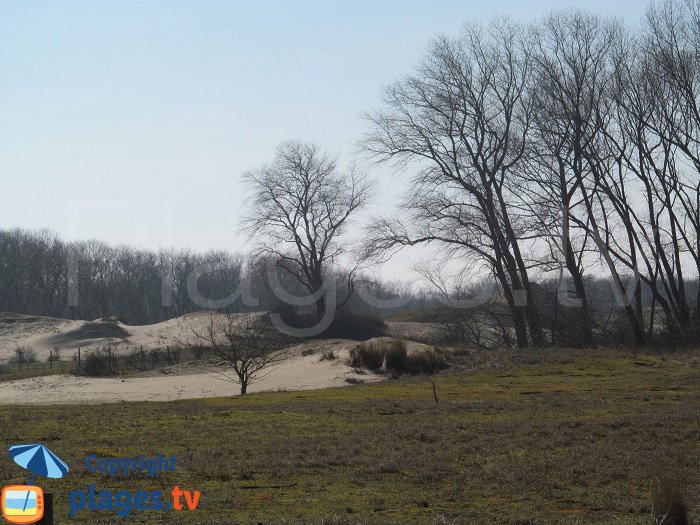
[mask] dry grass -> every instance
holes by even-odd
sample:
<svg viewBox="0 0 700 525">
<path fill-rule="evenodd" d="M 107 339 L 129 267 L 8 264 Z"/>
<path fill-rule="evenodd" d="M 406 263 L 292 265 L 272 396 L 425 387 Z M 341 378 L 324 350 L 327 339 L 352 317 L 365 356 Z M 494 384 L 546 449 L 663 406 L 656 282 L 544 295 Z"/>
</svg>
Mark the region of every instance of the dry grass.
<svg viewBox="0 0 700 525">
<path fill-rule="evenodd" d="M 429 383 L 417 377 L 331 390 L 258 394 L 243 398 L 153 403 L 127 403 L 89 407 L 0 407 L 0 431 L 0 441 L 7 444 L 43 441 L 73 468 L 67 480 L 41 480 L 45 490 L 54 490 L 60 508 L 65 508 L 68 490 L 94 483 L 101 488 L 195 487 L 205 491 L 197 513 L 145 513 L 132 515 L 132 522 L 151 524 L 288 524 L 325 525 L 420 524 L 488 525 L 542 524 L 650 525 L 653 508 L 661 508 L 650 497 L 651 482 L 661 461 L 689 474 L 684 484 L 689 523 L 699 523 L 700 485 L 696 467 L 700 464 L 700 361 L 695 353 L 676 359 L 606 351 L 465 355 L 462 371 L 440 374 L 440 405 L 434 403 Z M 127 481 L 91 476 L 83 470 L 84 457 L 91 452 L 117 457 L 161 452 L 177 454 L 179 471 L 152 479 L 131 478 Z M 23 482 L 23 473 L 8 461 L 0 461 L 0 476 L 6 483 Z M 106 514 L 86 513 L 83 523 L 125 523 L 123 519 Z M 62 512 L 56 523 L 70 523 Z"/>
<path fill-rule="evenodd" d="M 373 339 L 359 344 L 350 351 L 350 366 L 357 368 L 365 368 L 372 371 L 390 371 L 396 374 L 408 373 L 413 374 L 433 374 L 448 367 L 447 356 L 446 352 L 436 348 L 425 348 L 409 353 L 407 342 L 402 339 L 380 338 L 382 339 Z"/>
<path fill-rule="evenodd" d="M 689 525 L 688 514 L 688 510 L 686 502 L 686 487 L 687 481 L 686 477 L 677 471 L 667 468 L 656 475 L 652 482 L 652 491 L 651 495 L 652 503 L 652 516 L 654 525 Z"/>
</svg>

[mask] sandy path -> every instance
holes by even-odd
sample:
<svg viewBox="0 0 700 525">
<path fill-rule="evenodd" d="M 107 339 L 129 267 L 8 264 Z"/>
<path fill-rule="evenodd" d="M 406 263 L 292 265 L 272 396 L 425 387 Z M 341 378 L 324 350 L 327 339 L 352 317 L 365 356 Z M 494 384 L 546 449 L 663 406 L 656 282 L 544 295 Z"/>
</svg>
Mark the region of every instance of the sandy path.
<svg viewBox="0 0 700 525">
<path fill-rule="evenodd" d="M 91 378 L 62 375 L 41 377 L 0 383 L 0 404 L 67 404 L 100 403 L 128 401 L 168 401 L 180 399 L 229 396 L 238 394 L 238 385 L 222 379 L 220 373 L 212 372 L 183 375 L 163 375 L 147 377 L 107 378 Z M 294 357 L 272 371 L 266 376 L 249 387 L 249 392 L 288 390 L 305 390 L 347 386 L 352 384 L 346 380 L 367 382 L 380 380 L 381 376 L 368 374 L 362 375 L 355 374 L 346 364 L 347 352 L 339 351 L 337 360 L 321 362 L 319 354 Z"/>
</svg>

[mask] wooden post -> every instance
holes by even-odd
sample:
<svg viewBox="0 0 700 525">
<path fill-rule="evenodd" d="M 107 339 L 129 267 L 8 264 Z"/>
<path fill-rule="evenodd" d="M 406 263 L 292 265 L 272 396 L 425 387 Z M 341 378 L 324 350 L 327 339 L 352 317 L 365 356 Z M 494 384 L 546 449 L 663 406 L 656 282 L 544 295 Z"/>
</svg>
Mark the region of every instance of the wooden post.
<svg viewBox="0 0 700 525">
<path fill-rule="evenodd" d="M 44 492 L 44 513 L 42 519 L 37 522 L 36 521 L 37 525 L 54 525 L 53 508 L 53 494 L 50 492 Z"/>
<path fill-rule="evenodd" d="M 53 361 L 53 354 L 52 350 L 50 350 L 50 354 L 49 359 L 50 368 L 52 369 Z"/>
<path fill-rule="evenodd" d="M 82 369 L 81 368 L 81 350 L 82 349 L 78 348 L 78 370 Z"/>
</svg>

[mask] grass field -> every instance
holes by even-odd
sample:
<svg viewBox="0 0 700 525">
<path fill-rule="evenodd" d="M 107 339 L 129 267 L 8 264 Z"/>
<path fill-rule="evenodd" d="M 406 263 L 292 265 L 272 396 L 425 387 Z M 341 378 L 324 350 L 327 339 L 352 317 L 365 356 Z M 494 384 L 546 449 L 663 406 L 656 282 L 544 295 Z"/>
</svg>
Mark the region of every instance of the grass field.
<svg viewBox="0 0 700 525">
<path fill-rule="evenodd" d="M 73 467 L 65 480 L 37 480 L 45 489 L 56 493 L 56 523 L 189 523 L 216 525 L 262 523 L 478 523 L 651 524 L 650 482 L 654 476 L 669 469 L 685 477 L 691 516 L 697 523 L 700 516 L 700 359 L 692 356 L 669 358 L 589 351 L 527 354 L 526 358 L 483 364 L 438 377 L 439 404 L 435 404 L 429 382 L 416 378 L 330 390 L 258 394 L 245 397 L 165 403 L 141 403 L 92 406 L 0 407 L 0 442 L 6 445 L 42 441 Z M 68 491 L 92 483 L 97 487 L 129 490 L 179 487 L 204 490 L 197 511 L 135 513 L 125 519 L 101 512 L 85 512 L 75 520 L 68 519 Z M 160 453 L 177 455 L 178 471 L 153 477 L 103 478 L 85 472 L 84 459 L 89 454 L 119 457 Z M 0 478 L 7 484 L 24 482 L 24 472 L 6 457 L 0 459 Z"/>
</svg>

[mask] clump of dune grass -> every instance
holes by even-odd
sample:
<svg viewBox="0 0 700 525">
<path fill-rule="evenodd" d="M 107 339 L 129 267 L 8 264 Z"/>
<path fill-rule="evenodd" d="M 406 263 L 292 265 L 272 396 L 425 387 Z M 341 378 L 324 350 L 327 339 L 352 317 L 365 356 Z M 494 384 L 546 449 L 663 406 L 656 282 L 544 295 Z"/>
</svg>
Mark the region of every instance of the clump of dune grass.
<svg viewBox="0 0 700 525">
<path fill-rule="evenodd" d="M 322 352 L 320 359 L 320 361 L 335 360 L 337 359 L 337 356 L 333 350 L 327 350 Z"/>
<path fill-rule="evenodd" d="M 411 374 L 434 374 L 448 367 L 448 363 L 444 351 L 434 348 L 425 349 L 409 354 L 406 341 L 398 339 L 391 339 L 387 340 L 378 340 L 361 343 L 350 351 L 351 361 L 350 365 L 355 368 L 365 368 L 376 372 L 382 369 L 398 374 L 406 373 Z"/>
<path fill-rule="evenodd" d="M 407 372 L 414 374 L 425 374 L 432 375 L 448 367 L 448 364 L 444 353 L 435 348 L 422 350 L 411 355 L 407 363 Z"/>
<path fill-rule="evenodd" d="M 387 343 L 386 350 L 386 368 L 393 371 L 402 372 L 406 370 L 406 366 L 408 362 L 408 356 L 407 345 L 404 340 L 396 340 L 396 339 Z"/>
<path fill-rule="evenodd" d="M 351 366 L 357 368 L 366 368 L 373 371 L 376 371 L 381 369 L 384 363 L 386 351 L 382 342 L 376 341 L 369 341 L 371 342 L 360 343 L 350 351 Z"/>
</svg>

